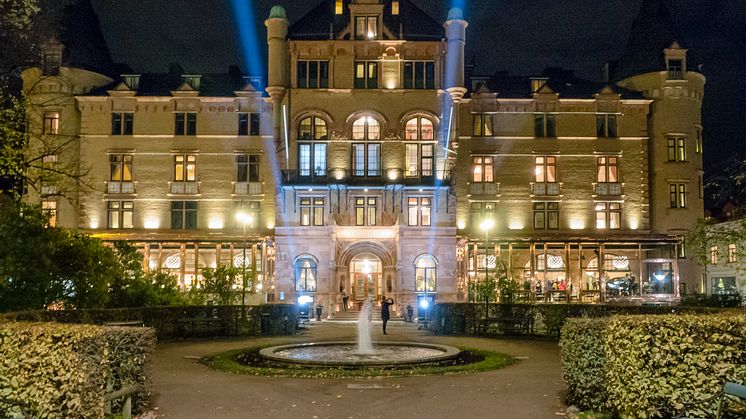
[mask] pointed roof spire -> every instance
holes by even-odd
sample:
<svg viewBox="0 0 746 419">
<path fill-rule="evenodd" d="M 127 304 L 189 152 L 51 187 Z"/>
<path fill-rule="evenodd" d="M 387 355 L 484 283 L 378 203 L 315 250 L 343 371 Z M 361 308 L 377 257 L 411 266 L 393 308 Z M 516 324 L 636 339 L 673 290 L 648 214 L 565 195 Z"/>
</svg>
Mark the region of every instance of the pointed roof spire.
<svg viewBox="0 0 746 419">
<path fill-rule="evenodd" d="M 619 80 L 638 74 L 665 69 L 663 50 L 676 41 L 680 41 L 680 35 L 673 21 L 670 11 L 663 0 L 643 0 L 638 15 L 632 24 L 630 37 L 625 51 L 620 60 L 614 79 Z"/>
</svg>

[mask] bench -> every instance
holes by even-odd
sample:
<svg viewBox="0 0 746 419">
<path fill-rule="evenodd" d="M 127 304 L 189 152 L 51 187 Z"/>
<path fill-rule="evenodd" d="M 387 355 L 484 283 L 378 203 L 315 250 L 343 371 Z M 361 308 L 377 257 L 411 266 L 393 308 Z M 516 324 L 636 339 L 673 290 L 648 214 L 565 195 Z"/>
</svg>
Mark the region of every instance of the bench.
<svg viewBox="0 0 746 419">
<path fill-rule="evenodd" d="M 177 319 L 177 335 L 183 337 L 203 337 L 228 334 L 228 328 L 220 318 L 207 318 L 202 317 L 198 318 L 183 318 Z"/>
<path fill-rule="evenodd" d="M 684 410 L 718 399 L 716 418 L 719 419 L 722 417 L 724 402 L 738 403 L 739 404 L 746 408 L 746 385 L 726 381 L 720 391 L 713 396 L 706 399 L 684 404 Z M 678 415 L 676 419 L 688 419 L 687 417 Z"/>
</svg>

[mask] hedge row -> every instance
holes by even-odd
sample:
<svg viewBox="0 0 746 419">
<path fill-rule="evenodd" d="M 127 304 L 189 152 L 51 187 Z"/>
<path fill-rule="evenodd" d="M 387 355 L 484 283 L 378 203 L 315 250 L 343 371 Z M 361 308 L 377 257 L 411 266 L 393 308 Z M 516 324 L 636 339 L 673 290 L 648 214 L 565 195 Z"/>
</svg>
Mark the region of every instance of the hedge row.
<svg viewBox="0 0 746 419">
<path fill-rule="evenodd" d="M 503 304 L 493 303 L 486 305 L 482 303 L 437 303 L 431 309 L 429 320 L 429 328 L 433 333 L 443 335 L 508 335 L 545 336 L 558 339 L 562 327 L 569 318 L 595 318 L 623 314 L 655 314 L 714 313 L 722 310 L 703 307 L 675 307 L 578 304 Z"/>
<path fill-rule="evenodd" d="M 692 417 L 713 417 L 717 409 L 717 399 L 705 401 L 719 392 L 724 381 L 746 383 L 746 314 L 729 314 L 708 315 L 618 316 L 604 319 L 570 319 L 563 328 L 560 342 L 563 376 L 569 390 L 568 402 L 585 409 L 609 412 L 617 416 L 643 418 L 685 416 Z M 725 417 L 746 417 L 746 411 L 736 403 L 728 403 Z"/>
<path fill-rule="evenodd" d="M 54 323 L 0 323 L 0 398 L 14 403 L 0 403 L 0 416 L 6 417 L 18 412 L 21 407 L 33 418 L 104 418 L 104 397 L 108 387 L 115 390 L 129 384 L 139 384 L 143 390 L 134 397 L 134 409 L 141 412 L 147 404 L 149 392 L 148 368 L 155 345 L 155 335 L 150 328 L 116 328 L 87 325 L 70 325 Z"/>
<path fill-rule="evenodd" d="M 298 320 L 298 310 L 295 304 L 267 304 L 258 306 L 176 306 L 110 309 L 68 310 L 50 311 L 46 310 L 6 313 L 0 316 L 0 321 L 53 321 L 65 323 L 99 324 L 123 322 L 141 322 L 145 325 L 154 328 L 159 340 L 166 340 L 180 338 L 226 336 L 279 335 L 289 335 L 294 333 Z"/>
</svg>

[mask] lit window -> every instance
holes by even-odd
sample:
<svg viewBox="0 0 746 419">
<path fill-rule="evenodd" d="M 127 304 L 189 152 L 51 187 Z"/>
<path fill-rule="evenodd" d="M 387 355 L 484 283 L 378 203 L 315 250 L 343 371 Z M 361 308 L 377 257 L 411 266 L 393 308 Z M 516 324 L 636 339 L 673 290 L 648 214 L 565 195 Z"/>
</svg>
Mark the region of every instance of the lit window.
<svg viewBox="0 0 746 419">
<path fill-rule="evenodd" d="M 248 221 L 246 227 L 250 228 L 254 228 L 260 224 L 261 216 L 261 201 L 237 201 L 235 203 L 234 214 L 244 213 L 248 215 Z M 233 216 L 235 228 L 243 228 L 244 226 L 243 220 Z"/>
<path fill-rule="evenodd" d="M 329 88 L 329 61 L 297 61 L 297 88 Z"/>
<path fill-rule="evenodd" d="M 431 226 L 431 197 L 410 197 L 408 200 L 408 226 L 415 226 L 419 225 L 423 226 Z"/>
<path fill-rule="evenodd" d="M 476 113 L 472 115 L 473 117 L 473 136 L 493 136 L 493 114 Z"/>
<path fill-rule="evenodd" d="M 405 125 L 405 140 L 418 140 L 429 141 L 434 139 L 434 132 L 433 123 L 428 119 L 420 117 L 416 117 L 407 121 Z"/>
<path fill-rule="evenodd" d="M 378 36 L 377 24 L 378 16 L 357 16 L 355 19 L 355 35 L 356 39 L 374 39 Z"/>
<path fill-rule="evenodd" d="M 420 255 L 415 261 L 415 284 L 416 292 L 435 292 L 437 289 L 437 265 L 435 259 L 432 255 Z"/>
<path fill-rule="evenodd" d="M 116 112 L 112 114 L 112 135 L 133 135 L 133 120 L 134 114 L 131 112 Z"/>
<path fill-rule="evenodd" d="M 668 152 L 667 154 L 669 162 L 682 162 L 686 161 L 685 138 L 668 138 Z"/>
<path fill-rule="evenodd" d="M 381 129 L 378 121 L 372 117 L 368 116 L 364 116 L 354 120 L 352 127 L 352 140 L 380 140 L 381 136 Z"/>
<path fill-rule="evenodd" d="M 326 121 L 324 119 L 317 117 L 306 117 L 299 122 L 298 129 L 298 139 L 303 141 L 314 140 L 324 140 L 328 139 L 328 134 Z"/>
<path fill-rule="evenodd" d="M 239 112 L 238 115 L 238 135 L 260 135 L 260 113 L 253 113 Z"/>
<path fill-rule="evenodd" d="M 197 229 L 197 201 L 171 201 L 171 229 Z"/>
<path fill-rule="evenodd" d="M 196 113 L 192 113 L 176 112 L 175 115 L 175 135 L 196 135 Z"/>
<path fill-rule="evenodd" d="M 59 134 L 60 116 L 59 112 L 43 112 L 43 134 L 51 135 L 55 135 Z"/>
<path fill-rule="evenodd" d="M 355 203 L 356 225 L 359 226 L 375 226 L 377 217 L 377 198 L 373 197 L 355 197 Z"/>
<path fill-rule="evenodd" d="M 107 204 L 107 209 L 108 229 L 126 229 L 133 228 L 133 201 L 109 201 Z"/>
<path fill-rule="evenodd" d="M 597 160 L 597 179 L 596 179 L 598 183 L 616 183 L 619 181 L 618 174 L 618 157 L 598 157 Z"/>
<path fill-rule="evenodd" d="M 406 61 L 404 64 L 404 89 L 435 89 L 435 63 L 431 61 Z"/>
<path fill-rule="evenodd" d="M 669 184 L 670 196 L 670 208 L 686 208 L 686 184 Z"/>
<path fill-rule="evenodd" d="M 179 182 L 192 182 L 196 181 L 196 155 L 176 155 L 174 158 L 174 181 Z"/>
<path fill-rule="evenodd" d="M 621 203 L 605 202 L 599 202 L 595 204 L 596 222 L 596 229 L 621 229 Z"/>
<path fill-rule="evenodd" d="M 354 87 L 357 89 L 378 89 L 378 62 L 372 61 L 355 61 Z"/>
<path fill-rule="evenodd" d="M 698 155 L 699 154 L 703 152 L 703 144 L 702 129 L 698 127 L 697 126 L 695 136 L 696 134 L 696 142 L 695 151 Z"/>
<path fill-rule="evenodd" d="M 295 279 L 295 290 L 299 292 L 315 292 L 317 287 L 317 262 L 311 255 L 305 255 L 298 258 L 294 263 Z"/>
<path fill-rule="evenodd" d="M 477 183 L 490 183 L 494 182 L 494 157 L 490 156 L 473 156 L 472 173 L 472 182 Z"/>
<path fill-rule="evenodd" d="M 481 225 L 483 221 L 488 220 L 495 221 L 497 202 L 471 202 L 470 215 L 471 224 L 474 228 L 478 228 Z"/>
<path fill-rule="evenodd" d="M 597 137 L 602 138 L 617 138 L 617 116 L 613 114 L 596 114 L 597 128 Z"/>
<path fill-rule="evenodd" d="M 540 183 L 552 183 L 556 182 L 556 157 L 550 156 L 544 156 L 540 157 L 535 157 L 535 171 L 534 176 L 535 182 Z"/>
<path fill-rule="evenodd" d="M 48 218 L 48 226 L 53 227 L 57 226 L 57 201 L 42 201 L 41 206 L 42 211 Z"/>
<path fill-rule="evenodd" d="M 434 148 L 433 144 L 405 144 L 405 165 L 406 163 L 405 174 L 406 177 L 429 177 L 433 176 L 433 152 Z"/>
<path fill-rule="evenodd" d="M 728 245 L 728 249 L 727 262 L 729 263 L 733 263 L 737 262 L 737 253 L 736 244 L 730 244 Z"/>
<path fill-rule="evenodd" d="M 324 197 L 302 197 L 300 200 L 300 225 L 305 226 L 324 226 Z"/>
<path fill-rule="evenodd" d="M 343 4 L 344 4 L 343 0 L 336 0 L 335 3 L 335 13 L 336 15 L 340 15 L 343 14 Z"/>
<path fill-rule="evenodd" d="M 556 127 L 555 114 L 550 114 L 540 113 L 535 115 L 535 137 L 540 138 L 556 138 Z"/>
<path fill-rule="evenodd" d="M 244 155 L 236 155 L 237 174 L 236 179 L 237 182 L 260 182 L 260 155 Z"/>
<path fill-rule="evenodd" d="M 381 176 L 381 144 L 377 143 L 352 143 L 352 156 L 353 168 L 352 175 L 359 177 L 376 177 Z"/>
<path fill-rule="evenodd" d="M 110 155 L 110 181 L 117 182 L 132 182 L 132 155 Z"/>
<path fill-rule="evenodd" d="M 719 256 L 718 253 L 718 246 L 716 245 L 711 245 L 710 248 L 710 264 L 713 265 L 717 265 Z"/>
<path fill-rule="evenodd" d="M 559 229 L 559 202 L 537 202 L 533 204 L 534 216 L 534 229 Z"/>
</svg>

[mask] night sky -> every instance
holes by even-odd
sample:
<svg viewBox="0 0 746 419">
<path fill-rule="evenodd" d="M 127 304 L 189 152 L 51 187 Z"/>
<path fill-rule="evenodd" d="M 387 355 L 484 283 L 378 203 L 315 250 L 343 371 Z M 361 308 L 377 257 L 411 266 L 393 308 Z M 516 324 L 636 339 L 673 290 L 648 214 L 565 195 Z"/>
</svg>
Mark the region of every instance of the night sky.
<svg viewBox="0 0 746 419">
<path fill-rule="evenodd" d="M 631 25 L 643 0 L 466 0 L 467 60 L 476 57 L 476 73 L 491 74 L 498 70 L 527 75 L 540 73 L 545 67 L 552 66 L 574 70 L 581 77 L 597 80 L 603 63 L 620 57 L 626 46 Z M 230 64 L 237 64 L 246 72 L 248 58 L 243 58 L 230 0 L 92 0 L 113 59 L 127 64 L 136 72 L 166 72 L 170 62 L 178 62 L 188 72 L 225 72 Z M 746 0 L 667 0 L 667 4 L 682 38 L 681 42 L 703 66 L 703 72 L 707 78 L 703 116 L 705 148 L 705 171 L 714 172 L 726 160 L 736 154 L 746 157 L 746 142 L 741 127 L 746 116 L 740 99 L 746 92 Z M 258 45 L 262 67 L 266 67 L 266 32 L 263 22 L 273 4 L 283 4 L 292 23 L 317 4 L 320 0 L 249 0 L 253 7 Z M 452 2 L 443 0 L 411 0 L 439 21 L 444 21 Z"/>
</svg>

